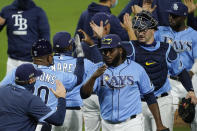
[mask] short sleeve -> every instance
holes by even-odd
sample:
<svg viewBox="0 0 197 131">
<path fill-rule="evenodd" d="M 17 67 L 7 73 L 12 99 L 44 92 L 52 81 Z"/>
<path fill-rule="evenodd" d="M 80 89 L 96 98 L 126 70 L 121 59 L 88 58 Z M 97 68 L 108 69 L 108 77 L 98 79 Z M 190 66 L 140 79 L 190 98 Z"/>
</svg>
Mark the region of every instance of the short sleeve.
<svg viewBox="0 0 197 131">
<path fill-rule="evenodd" d="M 139 84 L 138 82 L 140 90 L 140 91 L 142 95 L 148 94 L 149 93 L 155 90 L 154 89 L 152 82 L 151 84 L 151 82 L 149 77 L 144 69 L 142 67 L 141 73 L 139 77 Z"/>
<path fill-rule="evenodd" d="M 184 67 L 181 60 L 179 56 L 175 51 L 173 47 L 170 45 L 169 48 L 170 49 L 166 52 L 168 53 L 167 56 L 167 64 L 169 71 L 170 75 L 174 75 L 172 76 L 177 75 L 184 69 Z"/>
</svg>

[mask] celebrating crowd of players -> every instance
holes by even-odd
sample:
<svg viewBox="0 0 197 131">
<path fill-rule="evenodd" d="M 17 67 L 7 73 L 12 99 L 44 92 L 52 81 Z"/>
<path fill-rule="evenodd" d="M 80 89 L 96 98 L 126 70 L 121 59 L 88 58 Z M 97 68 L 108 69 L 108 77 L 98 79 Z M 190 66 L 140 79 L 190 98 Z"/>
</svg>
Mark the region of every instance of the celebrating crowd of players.
<svg viewBox="0 0 197 131">
<path fill-rule="evenodd" d="M 131 0 L 118 17 L 111 14 L 110 8 L 117 6 L 119 0 L 101 0 L 97 3 L 93 2 L 88 7 L 81 15 L 79 19 L 74 38 L 67 31 L 57 32 L 53 38 L 53 48 L 49 41 L 50 31 L 48 21 L 45 12 L 31 0 L 15 0 L 12 4 L 3 8 L 0 13 L 0 30 L 7 25 L 8 48 L 7 74 L 0 84 L 0 131 L 11 131 L 15 130 L 20 131 L 82 131 L 83 120 L 86 131 L 105 131 L 173 131 L 174 115 L 181 97 L 191 98 L 192 104 L 197 104 L 197 99 L 195 94 L 197 83 L 197 39 L 197 18 L 193 15 L 197 7 L 193 0 L 184 0 L 183 4 L 180 0 Z M 192 131 L 197 131 L 197 114 L 190 126 Z"/>
</svg>

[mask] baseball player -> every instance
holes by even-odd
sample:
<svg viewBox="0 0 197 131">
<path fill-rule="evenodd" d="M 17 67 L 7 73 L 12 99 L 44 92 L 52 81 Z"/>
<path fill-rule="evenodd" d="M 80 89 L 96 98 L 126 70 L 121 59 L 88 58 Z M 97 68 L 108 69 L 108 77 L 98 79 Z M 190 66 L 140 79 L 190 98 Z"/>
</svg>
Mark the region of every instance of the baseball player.
<svg viewBox="0 0 197 131">
<path fill-rule="evenodd" d="M 196 75 L 197 71 L 197 51 L 196 53 L 197 47 L 197 38 L 196 40 L 197 32 L 193 29 L 185 25 L 185 20 L 187 16 L 188 12 L 188 8 L 182 3 L 180 2 L 176 2 L 172 4 L 171 8 L 167 11 L 170 13 L 169 16 L 170 27 L 161 26 L 157 32 L 155 36 L 156 40 L 171 44 L 176 52 L 179 54 L 183 65 L 189 73 L 192 79 L 193 84 L 195 92 L 196 92 L 196 87 L 197 79 Z M 184 97 L 186 93 L 186 90 L 185 90 L 180 82 L 180 79 L 177 77 L 173 77 L 171 76 L 170 82 L 172 87 L 172 91 L 173 99 L 174 104 L 177 104 L 180 98 Z M 192 130 L 197 130 L 197 119 L 195 119 L 192 125 Z M 175 107 L 175 111 L 176 109 L 178 107 Z"/>
<path fill-rule="evenodd" d="M 93 68 L 94 64 L 90 61 L 86 59 L 84 59 L 84 61 L 77 60 L 80 59 L 80 56 L 83 60 L 84 54 L 81 45 L 80 40 L 78 34 L 77 36 L 76 34 L 75 41 L 72 39 L 70 33 L 66 32 L 57 32 L 53 38 L 53 49 L 55 53 L 54 58 L 54 65 L 50 67 L 52 70 L 57 71 L 61 71 L 73 74 L 75 71 L 75 66 L 81 64 L 78 62 L 82 62 L 84 67 L 81 67 L 79 71 L 82 76 L 82 78 L 77 77 L 79 78 L 77 79 L 81 79 L 81 82 L 86 77 L 88 72 L 87 72 L 89 68 Z M 82 131 L 82 111 L 81 113 L 82 100 L 80 94 L 80 87 L 82 86 L 78 85 L 80 86 L 75 87 L 72 91 L 67 93 L 66 102 L 66 108 L 67 110 L 65 120 L 63 126 L 58 126 L 53 128 L 54 131 Z M 74 58 L 72 55 L 73 46 L 74 44 L 77 51 L 81 50 L 83 52 L 77 52 L 77 57 L 79 58 Z M 92 48 L 92 49 L 94 53 L 94 48 Z"/>
<path fill-rule="evenodd" d="M 153 17 L 157 19 L 159 23 L 159 25 L 163 26 L 167 26 L 169 25 L 168 18 L 168 14 L 170 13 L 164 11 L 169 8 L 171 3 L 176 2 L 181 2 L 181 0 L 130 0 L 130 1 L 120 13 L 118 17 L 123 23 L 124 20 L 123 19 L 125 14 L 127 13 L 130 14 L 135 12 L 132 12 L 132 8 L 136 5 L 137 5 L 143 8 L 143 10 L 147 10 L 148 7 L 149 9 L 149 11 L 152 12 Z"/>
<path fill-rule="evenodd" d="M 57 87 L 55 92 L 52 88 L 51 90 L 53 93 L 58 99 L 58 104 L 57 109 L 56 111 L 52 110 L 44 104 L 44 102 L 38 97 L 33 95 L 31 91 L 34 87 L 34 85 L 36 81 L 36 77 L 40 76 L 43 72 L 41 70 L 37 69 L 31 64 L 24 64 L 18 67 L 17 68 L 15 74 L 15 82 L 13 83 L 0 88 L 0 130 L 3 131 L 9 130 L 10 131 L 23 131 L 35 131 L 36 125 L 39 122 L 47 122 L 56 125 L 62 125 L 64 120 L 65 112 L 65 100 L 66 92 L 65 88 L 60 81 L 56 81 L 56 85 Z"/>
<path fill-rule="evenodd" d="M 120 130 L 129 131 L 133 130 L 138 131 L 144 131 L 144 126 L 141 103 L 141 95 L 143 95 L 148 105 L 154 116 L 155 120 L 157 124 L 157 129 L 159 130 L 167 129 L 163 125 L 161 121 L 158 105 L 155 97 L 153 92 L 154 90 L 149 78 L 142 66 L 141 66 L 133 61 L 126 58 L 129 52 L 126 52 L 124 47 L 121 44 L 121 39 L 116 34 L 110 34 L 101 39 L 101 51 L 104 61 L 106 65 L 101 66 L 92 76 L 92 72 L 89 78 L 85 84 L 81 88 L 80 94 L 83 99 L 87 98 L 91 95 L 92 91 L 95 91 L 99 98 L 100 109 L 102 118 L 103 119 L 102 124 L 102 130 L 105 131 L 112 131 L 110 130 L 116 131 Z"/>
<path fill-rule="evenodd" d="M 8 48 L 7 73 L 18 66 L 23 63 L 27 63 L 32 62 L 31 51 L 32 44 L 39 39 L 43 38 L 47 40 L 50 40 L 50 30 L 48 20 L 46 15 L 44 11 L 39 7 L 31 0 L 15 0 L 12 4 L 5 7 L 4 7 L 0 13 L 0 32 L 6 24 L 7 26 L 8 46 Z"/>
<path fill-rule="evenodd" d="M 50 69 L 50 67 L 53 63 L 53 56 L 52 47 L 49 41 L 41 39 L 34 44 L 33 43 L 32 49 L 32 53 L 34 65 L 37 69 L 39 69 L 43 71 L 43 74 L 37 78 L 37 80 L 35 84 L 35 87 L 34 94 L 40 97 L 42 97 L 41 98 L 47 106 L 49 106 L 52 110 L 56 110 L 57 106 L 57 100 L 54 95 L 50 92 L 50 88 L 54 89 L 56 88 L 55 81 L 56 80 L 60 80 L 66 88 L 68 92 L 72 90 L 77 82 L 77 77 L 73 74 L 58 71 L 54 71 Z M 0 85 L 6 85 L 14 82 L 14 78 L 15 70 L 14 70 L 4 78 Z M 38 131 L 40 128 L 39 126 Z"/>
<path fill-rule="evenodd" d="M 135 34 L 137 38 L 137 41 L 131 41 L 131 45 L 133 50 L 132 56 L 131 54 L 132 59 L 144 67 L 150 78 L 155 88 L 154 93 L 158 101 L 159 106 L 161 113 L 162 122 L 172 130 L 173 130 L 173 116 L 174 116 L 172 108 L 172 97 L 170 93 L 171 88 L 169 81 L 167 77 L 169 73 L 174 76 L 178 75 L 185 88 L 188 92 L 188 97 L 192 97 L 192 102 L 197 103 L 196 98 L 193 92 L 192 82 L 191 81 L 188 73 L 184 67 L 181 63 L 182 63 L 179 57 L 172 47 L 168 44 L 160 42 L 154 41 L 154 33 L 157 28 L 158 22 L 154 19 L 150 13 L 146 11 L 143 11 L 135 16 L 132 21 L 132 26 L 134 30 Z M 153 120 L 153 118 L 149 110 L 147 110 L 147 105 L 143 102 L 143 114 L 145 117 L 145 129 L 148 131 L 156 131 L 156 126 Z M 165 113 L 162 112 L 165 111 Z"/>
<path fill-rule="evenodd" d="M 118 0 L 99 0 L 99 2 L 97 3 L 93 2 L 89 5 L 88 6 L 87 10 L 84 11 L 81 15 L 79 19 L 78 24 L 76 30 L 76 34 L 79 29 L 80 29 L 84 30 L 92 39 L 94 38 L 93 31 L 90 26 L 90 23 L 93 16 L 97 13 L 105 13 L 109 15 L 110 16 L 110 20 L 111 28 L 110 33 L 119 35 L 122 40 L 129 40 L 129 38 L 127 32 L 121 27 L 120 22 L 120 21 L 115 15 L 111 14 L 111 12 L 110 8 L 112 8 L 118 5 Z"/>
</svg>

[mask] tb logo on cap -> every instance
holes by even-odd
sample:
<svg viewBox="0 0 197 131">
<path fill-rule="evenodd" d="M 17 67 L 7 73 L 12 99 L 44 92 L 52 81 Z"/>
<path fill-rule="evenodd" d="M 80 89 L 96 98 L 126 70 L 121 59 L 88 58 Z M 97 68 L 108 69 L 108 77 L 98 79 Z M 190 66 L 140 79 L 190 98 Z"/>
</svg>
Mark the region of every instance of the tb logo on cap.
<svg viewBox="0 0 197 131">
<path fill-rule="evenodd" d="M 102 41 L 103 44 L 111 44 L 112 40 L 113 39 L 108 38 L 104 38 Z"/>
<path fill-rule="evenodd" d="M 178 5 L 175 3 L 173 6 L 174 11 L 175 10 L 178 10 Z"/>
</svg>

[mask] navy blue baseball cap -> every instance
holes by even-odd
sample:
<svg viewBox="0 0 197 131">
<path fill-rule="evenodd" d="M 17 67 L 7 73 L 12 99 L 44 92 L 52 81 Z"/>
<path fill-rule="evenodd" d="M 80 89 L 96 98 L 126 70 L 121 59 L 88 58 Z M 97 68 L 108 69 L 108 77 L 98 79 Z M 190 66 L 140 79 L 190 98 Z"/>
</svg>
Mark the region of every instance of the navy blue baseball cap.
<svg viewBox="0 0 197 131">
<path fill-rule="evenodd" d="M 32 48 L 31 52 L 33 57 L 39 57 L 51 54 L 53 53 L 51 44 L 48 40 L 42 39 L 39 40 L 32 45 Z"/>
<path fill-rule="evenodd" d="M 70 33 L 66 32 L 58 32 L 54 35 L 53 40 L 53 48 L 64 48 L 68 46 L 69 46 L 69 45 L 74 43 L 74 39 L 72 39 Z"/>
<path fill-rule="evenodd" d="M 19 66 L 18 66 L 15 73 L 15 81 L 18 82 L 25 82 L 34 77 L 38 77 L 38 76 L 42 75 L 42 71 L 38 69 L 34 69 L 36 68 L 32 65 L 34 64 L 23 64 Z"/>
<path fill-rule="evenodd" d="M 91 19 L 92 22 L 93 20 L 95 24 L 99 26 L 100 26 L 100 22 L 103 21 L 103 26 L 106 26 L 110 21 L 110 16 L 107 14 L 103 12 L 98 12 L 100 13 L 96 13 Z"/>
<path fill-rule="evenodd" d="M 181 2 L 176 2 L 172 3 L 172 4 L 169 10 L 167 10 L 168 13 L 180 16 L 187 16 L 188 14 L 188 10 L 187 6 L 186 6 Z"/>
<path fill-rule="evenodd" d="M 127 56 L 130 56 L 132 52 L 132 48 L 131 44 L 127 42 L 128 43 L 122 43 L 120 37 L 118 35 L 114 34 L 109 34 L 102 38 L 101 43 L 101 47 L 99 48 L 100 50 L 105 49 L 120 47 L 122 47 L 126 50 L 127 54 Z"/>
</svg>

